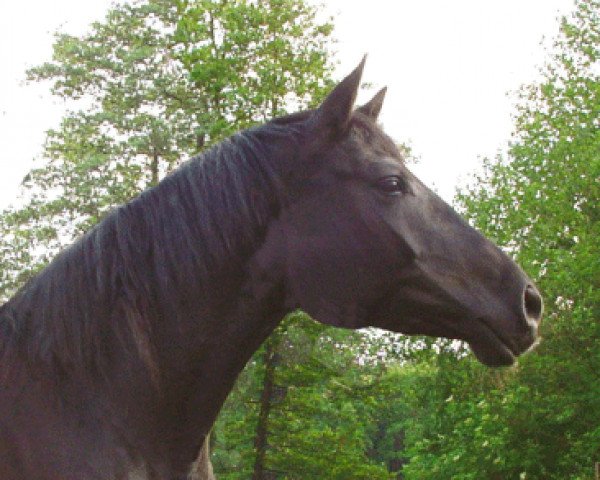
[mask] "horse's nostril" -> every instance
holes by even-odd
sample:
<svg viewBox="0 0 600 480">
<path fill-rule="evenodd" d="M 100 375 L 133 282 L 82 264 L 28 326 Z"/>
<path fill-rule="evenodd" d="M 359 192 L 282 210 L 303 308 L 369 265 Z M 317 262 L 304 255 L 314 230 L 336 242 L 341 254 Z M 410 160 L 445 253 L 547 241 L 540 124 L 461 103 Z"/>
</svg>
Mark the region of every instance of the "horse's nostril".
<svg viewBox="0 0 600 480">
<path fill-rule="evenodd" d="M 524 311 L 526 318 L 529 322 L 533 322 L 537 324 L 541 319 L 543 307 L 543 303 L 542 299 L 540 295 L 535 287 L 531 285 L 527 285 L 524 291 L 524 296 L 523 301 Z"/>
</svg>

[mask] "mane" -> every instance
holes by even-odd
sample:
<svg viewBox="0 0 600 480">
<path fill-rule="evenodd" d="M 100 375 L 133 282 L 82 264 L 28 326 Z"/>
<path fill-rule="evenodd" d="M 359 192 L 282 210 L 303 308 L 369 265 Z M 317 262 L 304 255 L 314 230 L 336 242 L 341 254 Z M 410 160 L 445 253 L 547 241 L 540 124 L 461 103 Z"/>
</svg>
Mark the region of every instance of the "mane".
<svg viewBox="0 0 600 480">
<path fill-rule="evenodd" d="M 156 317 L 178 317 L 182 302 L 209 295 L 218 285 L 218 277 L 239 272 L 245 260 L 259 245 L 270 218 L 277 214 L 285 166 L 280 158 L 283 151 L 290 157 L 301 146 L 302 116 L 288 121 L 275 121 L 237 134 L 189 161 L 159 183 L 128 203 L 117 208 L 81 238 L 61 253 L 40 273 L 19 290 L 15 296 L 0 308 L 0 359 L 2 368 L 18 355 L 22 361 L 64 371 L 84 373 L 91 368 L 103 370 L 107 350 L 116 343 L 134 349 L 147 367 L 153 369 L 151 331 Z"/>
</svg>

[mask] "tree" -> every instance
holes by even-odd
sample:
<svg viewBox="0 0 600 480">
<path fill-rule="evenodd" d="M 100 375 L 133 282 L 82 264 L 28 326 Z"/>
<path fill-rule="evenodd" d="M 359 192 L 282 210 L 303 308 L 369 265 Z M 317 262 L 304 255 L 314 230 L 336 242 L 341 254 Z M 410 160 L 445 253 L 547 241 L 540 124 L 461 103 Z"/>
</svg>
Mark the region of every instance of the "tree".
<svg viewBox="0 0 600 480">
<path fill-rule="evenodd" d="M 48 132 L 43 158 L 23 182 L 27 202 L 23 208 L 9 210 L 3 214 L 4 243 L 0 243 L 2 271 L 1 295 L 4 299 L 62 248 L 101 219 L 106 212 L 136 195 L 200 149 L 252 123 L 281 112 L 287 107 L 304 106 L 320 98 L 331 71 L 327 49 L 332 25 L 316 22 L 316 9 L 299 0 L 264 2 L 211 0 L 179 3 L 168 0 L 137 0 L 112 7 L 103 22 L 94 23 L 89 33 L 79 37 L 58 33 L 54 47 L 53 60 L 28 71 L 30 81 L 50 81 L 53 94 L 84 108 L 68 113 L 59 127 Z M 15 250 L 14 242 L 23 247 Z"/>
<path fill-rule="evenodd" d="M 593 479 L 593 462 L 600 458 L 600 350 L 598 341 L 600 337 L 600 221 L 600 79 L 598 65 L 600 58 L 600 3 L 596 0 L 576 0 L 573 15 L 562 20 L 559 34 L 539 82 L 522 88 L 519 98 L 515 134 L 506 156 L 487 163 L 485 173 L 476 178 L 476 183 L 457 195 L 457 202 L 471 222 L 510 251 L 536 280 L 545 298 L 546 311 L 542 329 L 543 342 L 535 352 L 521 359 L 519 368 L 505 371 L 486 371 L 467 358 L 436 366 L 435 377 L 421 377 L 422 387 L 444 399 L 424 409 L 414 402 L 420 420 L 409 424 L 408 432 L 420 430 L 421 438 L 407 437 L 409 462 L 403 470 L 406 478 L 432 479 L 459 478 Z"/>
<path fill-rule="evenodd" d="M 156 183 L 159 177 L 195 150 L 198 120 L 194 113 L 200 108 L 184 66 L 170 54 L 175 44 L 173 33 L 179 17 L 171 1 L 149 0 L 118 5 L 108 12 L 104 21 L 93 24 L 89 33 L 79 37 L 57 33 L 52 61 L 31 69 L 27 73 L 29 81 L 49 81 L 54 94 L 75 106 L 84 106 L 81 110 L 71 111 L 62 121 L 59 127 L 48 132 L 43 157 L 23 181 L 27 202 L 25 207 L 4 213 L 6 227 L 16 236 L 26 239 L 27 262 L 16 261 L 11 273 L 4 272 L 3 290 L 5 297 L 23 281 L 23 274 L 12 273 L 38 269 L 63 247 L 100 220 L 107 211 L 132 197 L 147 186 Z M 7 252 L 7 256 L 14 256 L 17 252 Z"/>
<path fill-rule="evenodd" d="M 322 326 L 299 311 L 288 317 L 263 346 L 260 354 L 255 357 L 246 370 L 253 370 L 253 376 L 243 375 L 226 404 L 216 424 L 215 470 L 219 479 L 322 478 L 325 472 L 330 479 L 391 479 L 384 460 L 372 455 L 372 435 L 380 405 L 376 398 L 382 397 L 378 381 L 383 366 L 370 359 L 365 338 L 360 333 Z"/>
<path fill-rule="evenodd" d="M 178 56 L 189 71 L 195 87 L 203 103 L 205 133 L 210 140 L 218 139 L 238 128 L 288 113 L 290 108 L 301 109 L 318 102 L 331 84 L 332 65 L 328 62 L 330 41 L 333 25 L 328 22 L 321 23 L 316 19 L 317 9 L 304 1 L 294 0 L 179 0 L 178 4 L 182 17 L 175 37 L 181 41 L 181 50 Z"/>
</svg>

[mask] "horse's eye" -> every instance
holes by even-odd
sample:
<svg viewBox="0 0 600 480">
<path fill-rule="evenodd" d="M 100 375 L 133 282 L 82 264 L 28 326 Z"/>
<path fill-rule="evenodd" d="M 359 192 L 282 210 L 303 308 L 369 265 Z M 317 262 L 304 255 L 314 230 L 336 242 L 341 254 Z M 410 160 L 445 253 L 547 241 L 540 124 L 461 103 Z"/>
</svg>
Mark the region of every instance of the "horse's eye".
<svg viewBox="0 0 600 480">
<path fill-rule="evenodd" d="M 392 195 L 395 195 L 404 193 L 406 189 L 405 181 L 401 177 L 397 176 L 388 176 L 379 179 L 376 184 L 377 188 L 384 193 Z"/>
</svg>

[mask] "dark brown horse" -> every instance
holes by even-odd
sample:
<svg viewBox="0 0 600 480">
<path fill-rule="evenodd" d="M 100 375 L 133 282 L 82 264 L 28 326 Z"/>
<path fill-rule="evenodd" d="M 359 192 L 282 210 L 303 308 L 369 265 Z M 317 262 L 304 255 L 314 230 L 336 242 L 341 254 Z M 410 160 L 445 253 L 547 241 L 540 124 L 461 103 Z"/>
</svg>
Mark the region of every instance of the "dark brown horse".
<svg viewBox="0 0 600 480">
<path fill-rule="evenodd" d="M 0 309 L 0 480 L 101 480 L 131 478 L 183 480 L 234 381 L 248 359 L 287 312 L 300 307 L 321 322 L 347 328 L 375 326 L 399 332 L 465 339 L 481 362 L 492 366 L 509 365 L 535 342 L 543 302 L 529 279 L 511 259 L 469 226 L 455 212 L 408 171 L 394 143 L 376 124 L 385 91 L 354 111 L 353 107 L 363 63 L 335 88 L 319 108 L 278 119 L 236 135 L 191 161 L 136 199 L 119 208 L 57 258 Z"/>
</svg>

